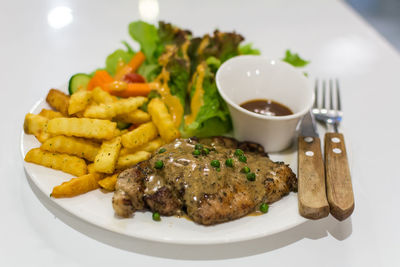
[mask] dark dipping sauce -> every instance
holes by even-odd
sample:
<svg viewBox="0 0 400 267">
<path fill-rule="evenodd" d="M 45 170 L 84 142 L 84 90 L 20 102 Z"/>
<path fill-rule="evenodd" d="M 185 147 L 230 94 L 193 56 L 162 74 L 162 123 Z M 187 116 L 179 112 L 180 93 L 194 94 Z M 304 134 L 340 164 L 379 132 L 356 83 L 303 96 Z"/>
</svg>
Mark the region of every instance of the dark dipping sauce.
<svg viewBox="0 0 400 267">
<path fill-rule="evenodd" d="M 292 115 L 293 113 L 289 108 L 284 105 L 272 100 L 262 99 L 254 99 L 256 100 L 252 100 L 242 103 L 240 106 L 245 109 L 252 112 L 263 115 L 270 116 L 283 116 Z"/>
</svg>

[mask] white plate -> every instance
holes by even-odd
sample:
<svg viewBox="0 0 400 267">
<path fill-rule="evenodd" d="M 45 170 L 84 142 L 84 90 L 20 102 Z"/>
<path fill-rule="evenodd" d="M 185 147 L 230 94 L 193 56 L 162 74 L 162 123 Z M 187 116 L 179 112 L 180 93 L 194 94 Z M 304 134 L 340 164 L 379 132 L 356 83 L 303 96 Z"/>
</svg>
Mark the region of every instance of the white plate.
<svg viewBox="0 0 400 267">
<path fill-rule="evenodd" d="M 196 224 L 184 218 L 170 217 L 163 217 L 160 222 L 153 221 L 151 212 L 136 212 L 133 218 L 126 219 L 116 218 L 111 203 L 113 193 L 104 193 L 99 190 L 95 190 L 86 194 L 72 198 L 56 199 L 50 198 L 60 209 L 70 212 L 86 223 L 90 223 L 111 231 L 131 237 L 160 242 L 180 244 L 220 244 L 248 240 L 262 237 L 281 232 L 307 221 L 298 214 L 297 194 L 291 193 L 279 201 L 270 205 L 269 213 L 258 216 L 248 216 L 234 221 L 207 227 Z M 53 187 L 73 177 L 71 175 L 34 164 L 24 162 L 24 166 L 29 177 L 42 193 L 49 197 Z M 275 161 L 283 161 L 289 164 L 295 173 L 297 169 L 297 154 L 295 150 L 289 150 L 279 154 L 270 154 L 271 159 Z M 21 151 L 24 156 L 32 148 L 41 146 L 34 136 L 22 133 L 21 142 Z M 32 108 L 31 113 L 38 114 L 42 108 L 50 108 L 45 101 L 41 100 Z"/>
</svg>

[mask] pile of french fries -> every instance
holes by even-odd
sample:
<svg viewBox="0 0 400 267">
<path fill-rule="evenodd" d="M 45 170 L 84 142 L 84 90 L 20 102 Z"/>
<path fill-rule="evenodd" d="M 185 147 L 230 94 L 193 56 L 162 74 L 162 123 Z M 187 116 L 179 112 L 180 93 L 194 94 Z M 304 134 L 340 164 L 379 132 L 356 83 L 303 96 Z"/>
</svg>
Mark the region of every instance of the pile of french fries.
<svg viewBox="0 0 400 267">
<path fill-rule="evenodd" d="M 120 172 L 133 165 L 150 158 L 152 153 L 163 145 L 179 137 L 179 130 L 175 128 L 171 117 L 166 106 L 160 98 L 154 98 L 148 104 L 148 112 L 138 109 L 149 100 L 145 97 L 132 97 L 119 99 L 98 87 L 91 91 L 81 90 L 69 96 L 58 90 L 52 88 L 45 99 L 54 110 L 44 109 L 38 114 L 27 113 L 24 123 L 24 133 L 34 135 L 40 142 L 42 146 L 30 150 L 25 157 L 26 162 L 33 163 L 72 174 L 76 177 L 53 188 L 51 196 L 56 198 L 76 196 L 98 188 L 102 188 L 108 191 L 114 191 L 117 178 Z M 117 122 L 128 123 L 132 125 L 127 129 L 121 130 L 117 128 Z"/>
</svg>

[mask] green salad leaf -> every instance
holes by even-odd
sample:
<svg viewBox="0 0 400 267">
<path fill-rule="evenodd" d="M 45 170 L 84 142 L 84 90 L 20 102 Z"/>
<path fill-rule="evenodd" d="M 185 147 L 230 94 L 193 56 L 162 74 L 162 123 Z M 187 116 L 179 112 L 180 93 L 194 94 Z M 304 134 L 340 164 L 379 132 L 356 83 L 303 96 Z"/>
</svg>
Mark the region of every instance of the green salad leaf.
<svg viewBox="0 0 400 267">
<path fill-rule="evenodd" d="M 139 43 L 142 51 L 146 57 L 145 62 L 139 67 L 138 72 L 141 75 L 148 81 L 154 80 L 161 70 L 161 67 L 158 63 L 158 58 L 162 52 L 164 48 L 160 43 L 160 39 L 158 33 L 158 29 L 154 25 L 141 21 L 137 21 L 129 24 L 129 33 L 133 39 Z"/>
<path fill-rule="evenodd" d="M 129 33 L 133 39 L 139 43 L 142 51 L 146 57 L 146 61 L 153 62 L 157 62 L 158 57 L 158 53 L 156 52 L 160 50 L 160 42 L 157 29 L 154 25 L 141 21 L 136 21 L 129 24 Z"/>
<path fill-rule="evenodd" d="M 120 59 L 122 59 L 125 63 L 129 62 L 133 55 L 134 55 L 134 51 L 131 49 L 127 51 L 126 51 L 122 49 L 118 49 L 109 55 L 106 59 L 106 63 L 105 70 L 111 75 L 115 75 L 117 66 Z"/>
<path fill-rule="evenodd" d="M 209 66 L 212 72 L 216 73 L 216 72 L 220 66 L 221 65 L 221 61 L 217 58 L 212 56 L 210 58 L 209 56 L 206 60 L 207 65 Z"/>
<path fill-rule="evenodd" d="M 138 71 L 138 73 L 145 77 L 149 81 L 153 80 L 160 72 L 162 68 L 160 63 L 158 62 L 159 58 L 165 51 L 165 46 L 170 45 L 181 46 L 185 41 L 189 39 L 191 35 L 190 31 L 180 29 L 171 24 L 160 21 L 158 28 L 151 24 L 141 21 L 131 22 L 129 26 L 129 32 L 132 38 L 139 43 L 142 51 L 146 57 L 146 61 L 141 66 Z"/>
<path fill-rule="evenodd" d="M 183 106 L 185 106 L 186 94 L 189 81 L 190 77 L 190 71 L 188 62 L 181 58 L 177 56 L 169 60 L 166 66 L 167 71 L 170 73 L 170 78 L 168 82 L 169 87 L 172 95 L 176 96 L 180 99 Z"/>
<path fill-rule="evenodd" d="M 234 32 L 228 33 L 224 33 L 217 31 L 215 31 L 213 40 L 217 43 L 218 47 L 218 51 L 217 56 L 221 61 L 222 63 L 227 60 L 235 56 L 239 55 L 239 45 L 244 39 L 241 35 Z"/>
<path fill-rule="evenodd" d="M 253 48 L 253 44 L 251 43 L 250 43 L 243 45 L 239 46 L 239 54 L 244 55 L 260 55 L 261 53 L 259 49 L 257 49 Z"/>
<path fill-rule="evenodd" d="M 144 62 L 139 68 L 137 72 L 144 77 L 145 77 L 146 81 L 151 81 L 155 79 L 160 72 L 161 70 L 161 66 L 157 63 L 148 63 Z"/>
<path fill-rule="evenodd" d="M 194 73 L 197 65 L 201 62 L 208 59 L 208 58 L 213 57 L 217 59 L 222 63 L 232 57 L 239 55 L 239 44 L 243 41 L 243 37 L 241 35 L 234 32 L 222 32 L 215 30 L 212 36 L 207 34 L 202 37 L 192 38 L 188 51 L 189 56 L 191 61 L 191 67 L 192 73 Z"/>
<path fill-rule="evenodd" d="M 122 41 L 122 43 L 126 48 L 128 53 L 130 53 L 134 54 L 135 52 L 131 46 L 126 41 Z"/>
<path fill-rule="evenodd" d="M 191 37 L 191 32 L 188 30 L 184 30 L 179 28 L 175 26 L 170 23 L 166 23 L 162 21 L 159 22 L 158 33 L 160 41 L 163 46 L 171 44 L 178 46 L 181 46 L 185 41 L 190 39 Z"/>
<path fill-rule="evenodd" d="M 225 103 L 222 99 L 218 92 L 215 81 L 215 75 L 207 64 L 206 66 L 202 87 L 204 91 L 203 100 L 203 104 L 198 113 L 194 122 L 184 127 L 182 135 L 187 137 L 192 136 L 203 137 L 219 135 L 229 132 L 232 128 L 232 123 L 230 118 L 229 111 Z M 196 81 L 194 81 L 191 88 L 191 95 L 192 97 L 196 89 Z"/>
<path fill-rule="evenodd" d="M 297 53 L 293 53 L 288 49 L 285 54 L 285 58 L 282 59 L 282 61 L 286 62 L 296 67 L 303 67 L 307 65 L 311 61 L 307 61 L 301 58 Z"/>
</svg>

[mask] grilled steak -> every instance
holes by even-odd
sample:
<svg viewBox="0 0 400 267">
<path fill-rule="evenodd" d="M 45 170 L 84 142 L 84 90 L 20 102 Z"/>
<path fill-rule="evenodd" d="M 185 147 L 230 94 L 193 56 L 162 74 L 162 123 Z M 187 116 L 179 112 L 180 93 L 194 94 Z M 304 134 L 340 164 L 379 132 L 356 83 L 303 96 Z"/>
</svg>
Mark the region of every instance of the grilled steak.
<svg viewBox="0 0 400 267">
<path fill-rule="evenodd" d="M 278 200 L 297 188 L 297 179 L 291 169 L 282 162 L 274 162 L 269 159 L 262 147 L 256 144 L 247 142 L 239 142 L 225 136 L 205 139 L 178 139 L 164 147 L 166 152 L 154 154 L 152 158 L 122 172 L 118 178 L 113 199 L 113 207 L 117 215 L 124 217 L 129 217 L 137 210 L 147 210 L 156 211 L 166 216 L 187 214 L 194 222 L 205 225 L 210 225 L 224 222 L 242 217 L 254 211 L 263 203 L 270 203 Z M 254 181 L 242 170 L 245 166 L 249 167 L 251 172 L 255 174 Z M 196 144 L 201 144 L 205 149 L 199 149 L 200 155 L 193 154 Z M 234 153 L 239 148 L 243 151 L 245 158 Z M 162 161 L 162 168 L 155 167 L 157 161 Z M 225 163 L 227 159 L 232 159 L 233 164 Z M 211 162 L 219 160 L 220 166 L 215 162 Z"/>
</svg>

